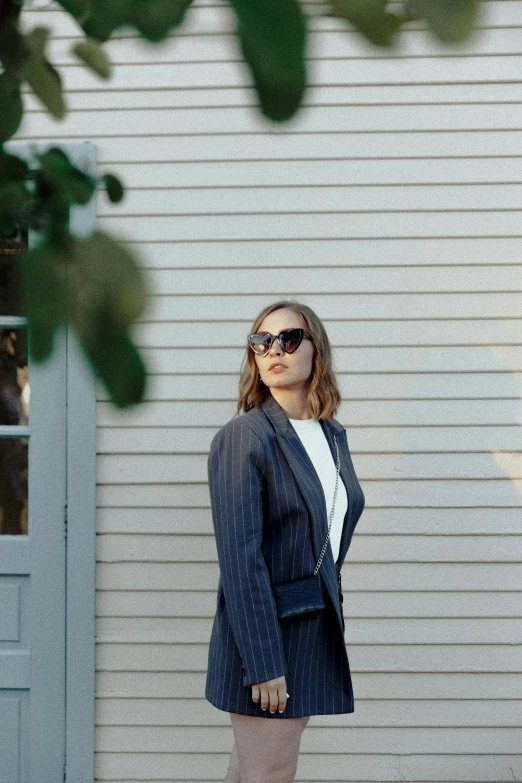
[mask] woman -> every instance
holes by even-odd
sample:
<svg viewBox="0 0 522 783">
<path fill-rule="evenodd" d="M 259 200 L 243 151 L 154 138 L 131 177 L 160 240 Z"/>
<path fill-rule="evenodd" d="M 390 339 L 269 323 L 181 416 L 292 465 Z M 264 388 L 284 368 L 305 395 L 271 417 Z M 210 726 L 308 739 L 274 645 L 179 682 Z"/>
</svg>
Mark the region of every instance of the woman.
<svg viewBox="0 0 522 783">
<path fill-rule="evenodd" d="M 226 779 L 227 783 L 268 783 L 294 780 L 301 734 L 311 716 L 354 712 L 352 685 L 344 635 L 340 570 L 366 501 L 349 454 L 345 429 L 333 418 L 341 399 L 334 375 L 329 340 L 321 320 L 308 306 L 284 299 L 264 309 L 255 320 L 247 344 L 247 361 L 240 376 L 238 414 L 220 429 L 212 440 L 208 461 L 209 488 L 220 571 L 216 613 L 211 634 L 205 697 L 213 706 L 230 713 L 235 742 Z M 314 616 L 280 620 L 272 584 L 312 575 L 325 544 L 331 517 L 330 535 L 320 567 L 325 610 Z M 339 454 L 339 472 L 336 483 L 336 441 Z M 280 722 L 258 720 L 262 718 L 285 718 Z"/>
</svg>

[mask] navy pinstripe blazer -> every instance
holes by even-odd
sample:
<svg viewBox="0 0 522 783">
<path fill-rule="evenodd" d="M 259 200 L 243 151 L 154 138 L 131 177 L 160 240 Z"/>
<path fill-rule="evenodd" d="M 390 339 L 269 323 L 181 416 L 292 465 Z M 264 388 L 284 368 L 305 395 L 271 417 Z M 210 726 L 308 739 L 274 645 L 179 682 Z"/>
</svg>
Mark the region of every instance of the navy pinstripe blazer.
<svg viewBox="0 0 522 783">
<path fill-rule="evenodd" d="M 304 446 L 280 404 L 271 395 L 261 405 L 227 422 L 213 438 L 208 459 L 208 474 L 213 523 L 220 570 L 216 611 L 210 639 L 205 698 L 218 709 L 247 715 L 278 718 L 354 712 L 354 703 L 350 670 L 345 641 L 340 570 L 366 501 L 352 463 L 345 430 L 335 419 L 320 421 L 335 459 L 333 437 L 337 438 L 340 455 L 340 475 L 346 487 L 348 501 L 337 563 L 329 543 L 320 568 L 326 611 L 314 617 L 279 621 L 271 584 L 312 574 L 328 532 L 328 516 L 322 484 Z M 265 711 L 252 700 L 251 685 L 282 676 L 286 677 L 289 698 L 284 713 Z"/>
</svg>

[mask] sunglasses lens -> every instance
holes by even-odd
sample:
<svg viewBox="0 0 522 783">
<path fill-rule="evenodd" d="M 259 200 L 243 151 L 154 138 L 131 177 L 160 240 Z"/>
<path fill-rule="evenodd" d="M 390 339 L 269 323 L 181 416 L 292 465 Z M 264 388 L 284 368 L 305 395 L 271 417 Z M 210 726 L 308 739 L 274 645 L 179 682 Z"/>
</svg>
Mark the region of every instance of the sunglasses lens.
<svg viewBox="0 0 522 783">
<path fill-rule="evenodd" d="M 256 354 L 261 355 L 266 355 L 269 351 L 271 339 L 270 335 L 267 333 L 263 333 L 259 334 L 254 334 L 249 337 L 249 343 L 252 348 Z"/>
<path fill-rule="evenodd" d="M 281 339 L 284 350 L 288 353 L 294 352 L 299 346 L 301 342 L 302 338 L 302 330 L 298 329 L 293 329 L 281 333 Z"/>
</svg>

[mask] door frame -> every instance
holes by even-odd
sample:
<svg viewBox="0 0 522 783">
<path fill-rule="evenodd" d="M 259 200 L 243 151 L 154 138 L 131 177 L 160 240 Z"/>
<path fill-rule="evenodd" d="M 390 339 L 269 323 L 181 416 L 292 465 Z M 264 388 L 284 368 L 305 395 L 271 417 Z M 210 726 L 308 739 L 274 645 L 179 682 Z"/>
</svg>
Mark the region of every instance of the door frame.
<svg viewBox="0 0 522 783">
<path fill-rule="evenodd" d="M 96 373 L 88 362 L 72 327 L 68 325 L 66 331 L 66 427 L 67 469 L 66 610 L 66 695 L 65 780 L 69 783 L 94 783 L 95 702 L 95 661 L 96 613 L 95 598 L 96 540 Z M 72 233 L 78 236 L 88 236 L 94 230 L 96 222 L 96 193 L 88 204 L 71 208 L 69 225 Z M 96 176 L 96 146 L 90 142 L 72 144 L 59 144 L 75 166 L 92 175 Z"/>
</svg>

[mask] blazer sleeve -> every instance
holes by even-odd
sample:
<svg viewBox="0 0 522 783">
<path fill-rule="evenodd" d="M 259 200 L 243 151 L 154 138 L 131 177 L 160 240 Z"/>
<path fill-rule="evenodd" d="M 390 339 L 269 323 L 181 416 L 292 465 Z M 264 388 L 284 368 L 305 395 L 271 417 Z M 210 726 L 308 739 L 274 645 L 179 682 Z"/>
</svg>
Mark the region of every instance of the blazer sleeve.
<svg viewBox="0 0 522 783">
<path fill-rule="evenodd" d="M 263 472 L 266 460 L 262 444 L 257 434 L 237 417 L 228 422 L 213 438 L 208 459 L 208 473 L 213 522 L 223 590 L 233 634 L 243 665 L 243 687 L 287 675 L 287 667 L 279 621 L 267 566 L 261 550 L 263 535 Z"/>
</svg>

